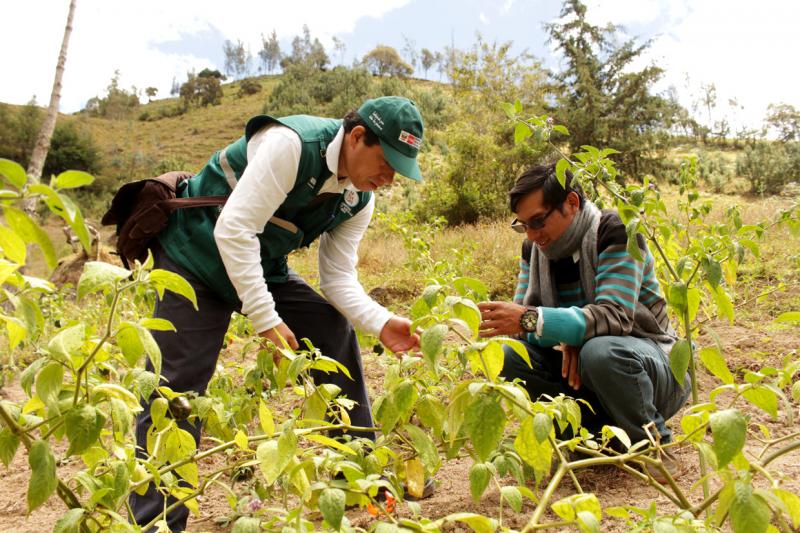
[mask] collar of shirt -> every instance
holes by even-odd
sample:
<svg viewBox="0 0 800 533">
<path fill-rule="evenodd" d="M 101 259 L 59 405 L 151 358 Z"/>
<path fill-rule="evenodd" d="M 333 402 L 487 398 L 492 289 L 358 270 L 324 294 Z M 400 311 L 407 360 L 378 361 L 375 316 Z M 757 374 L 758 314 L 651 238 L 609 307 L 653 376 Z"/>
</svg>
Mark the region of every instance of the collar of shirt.
<svg viewBox="0 0 800 533">
<path fill-rule="evenodd" d="M 344 136 L 344 130 L 341 126 L 336 135 L 327 148 L 325 156 L 328 169 L 332 171 L 332 176 L 326 180 L 318 194 L 327 193 L 340 193 L 347 189 L 352 190 L 356 190 L 348 178 L 340 180 L 337 178 L 339 157 L 343 142 Z"/>
</svg>

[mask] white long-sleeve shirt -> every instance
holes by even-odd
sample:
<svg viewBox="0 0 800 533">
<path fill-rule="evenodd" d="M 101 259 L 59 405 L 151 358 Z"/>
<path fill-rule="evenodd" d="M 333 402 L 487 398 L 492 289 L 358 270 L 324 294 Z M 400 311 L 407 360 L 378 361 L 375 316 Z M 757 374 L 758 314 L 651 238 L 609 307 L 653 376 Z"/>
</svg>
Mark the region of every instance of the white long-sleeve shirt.
<svg viewBox="0 0 800 533">
<path fill-rule="evenodd" d="M 276 326 L 282 321 L 275 308 L 275 303 L 266 283 L 261 262 L 260 246 L 257 235 L 262 233 L 267 223 L 284 201 L 296 182 L 301 152 L 301 142 L 299 136 L 287 126 L 273 125 L 264 128 L 251 137 L 247 146 L 248 164 L 222 210 L 215 227 L 214 237 L 228 275 L 242 303 L 242 313 L 249 317 L 256 332 L 263 332 Z M 369 203 L 355 215 L 320 237 L 319 254 L 320 287 L 325 297 L 357 327 L 376 336 L 393 314 L 368 296 L 358 280 L 356 270 L 358 246 L 369 224 L 374 208 L 374 195 Z M 341 128 L 326 150 L 326 164 L 333 174 L 324 184 L 320 192 L 342 192 L 345 188 L 354 189 L 348 178 L 340 181 L 337 177 L 339 156 L 345 132 Z"/>
</svg>

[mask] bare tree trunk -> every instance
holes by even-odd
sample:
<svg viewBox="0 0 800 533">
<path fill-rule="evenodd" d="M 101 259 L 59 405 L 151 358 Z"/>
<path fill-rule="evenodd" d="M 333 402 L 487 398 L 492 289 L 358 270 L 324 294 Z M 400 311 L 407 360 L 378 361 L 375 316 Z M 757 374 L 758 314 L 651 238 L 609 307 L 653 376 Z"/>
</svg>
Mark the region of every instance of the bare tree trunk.
<svg viewBox="0 0 800 533">
<path fill-rule="evenodd" d="M 27 173 L 32 184 L 40 182 L 45 159 L 49 150 L 52 136 L 56 123 L 61 92 L 62 80 L 66 59 L 69 38 L 72 30 L 72 22 L 75 8 L 76 0 L 70 0 L 69 10 L 61 47 L 58 59 L 50 101 L 46 116 L 39 134 L 27 169 Z M 31 212 L 35 206 L 35 201 L 30 203 L 26 200 L 25 210 Z"/>
</svg>

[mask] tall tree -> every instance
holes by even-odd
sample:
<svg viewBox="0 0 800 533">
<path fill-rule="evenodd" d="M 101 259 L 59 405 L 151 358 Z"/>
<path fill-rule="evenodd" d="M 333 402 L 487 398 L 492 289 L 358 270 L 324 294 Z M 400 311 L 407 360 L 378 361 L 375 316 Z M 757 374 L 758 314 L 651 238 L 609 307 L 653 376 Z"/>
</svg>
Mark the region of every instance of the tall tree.
<svg viewBox="0 0 800 533">
<path fill-rule="evenodd" d="M 273 29 L 268 40 L 262 34 L 262 48 L 259 52 L 259 57 L 260 57 L 265 71 L 271 74 L 279 64 L 282 54 L 275 29 Z"/>
<path fill-rule="evenodd" d="M 787 142 L 795 140 L 800 140 L 800 112 L 794 106 L 784 103 L 778 104 L 770 104 L 767 110 L 767 114 L 765 118 L 765 124 L 777 134 L 779 140 L 783 142 Z"/>
<path fill-rule="evenodd" d="M 312 40 L 309 27 L 305 24 L 303 27 L 303 36 L 295 36 L 292 42 L 290 55 L 285 57 L 281 60 L 281 65 L 284 69 L 290 65 L 304 63 L 306 63 L 313 68 L 324 70 L 330 61 L 324 47 L 317 37 Z"/>
<path fill-rule="evenodd" d="M 402 49 L 404 55 L 407 62 L 412 68 L 412 69 L 416 69 L 419 57 L 419 53 L 416 46 L 416 41 L 412 39 L 405 35 L 402 35 L 403 42 L 404 44 Z"/>
<path fill-rule="evenodd" d="M 344 60 L 344 56 L 346 48 L 345 42 L 335 36 L 332 38 L 333 42 L 333 48 L 335 52 L 339 53 L 339 64 L 343 66 Z"/>
<path fill-rule="evenodd" d="M 364 65 L 375 75 L 382 76 L 388 75 L 389 76 L 406 77 L 413 73 L 413 68 L 402 60 L 396 49 L 390 46 L 384 45 L 378 45 L 364 56 L 363 61 Z"/>
<path fill-rule="evenodd" d="M 236 44 L 227 39 L 223 45 L 223 50 L 225 57 L 225 63 L 224 68 L 226 73 L 236 79 L 239 79 L 246 76 L 249 72 L 251 56 L 249 52 L 242 41 L 237 39 Z"/>
<path fill-rule="evenodd" d="M 50 101 L 45 119 L 36 141 L 27 170 L 30 179 L 36 182 L 40 181 L 42 171 L 56 123 L 66 59 L 69 39 L 72 31 L 72 23 L 76 4 L 76 0 L 70 0 L 66 24 L 57 63 Z M 35 204 L 26 204 L 25 208 L 31 212 L 34 208 Z"/>
<path fill-rule="evenodd" d="M 436 57 L 435 53 L 424 47 L 421 51 L 420 63 L 425 73 L 425 78 L 427 78 L 429 69 L 436 63 Z"/>
<path fill-rule="evenodd" d="M 633 39 L 619 43 L 618 27 L 610 24 L 603 27 L 591 25 L 586 18 L 587 7 L 579 0 L 565 0 L 558 21 L 544 26 L 549 34 L 549 40 L 562 55 L 566 66 L 564 70 L 553 75 L 553 86 L 558 105 L 555 114 L 570 130 L 569 142 L 573 150 L 579 150 L 582 145 L 611 147 L 621 151 L 618 162 L 623 170 L 638 176 L 659 164 L 659 157 L 655 152 L 667 137 L 666 128 L 670 127 L 674 109 L 667 100 L 651 93 L 652 86 L 662 76 L 662 69 L 652 65 L 635 72 L 631 67 L 651 43 L 637 44 Z"/>
</svg>

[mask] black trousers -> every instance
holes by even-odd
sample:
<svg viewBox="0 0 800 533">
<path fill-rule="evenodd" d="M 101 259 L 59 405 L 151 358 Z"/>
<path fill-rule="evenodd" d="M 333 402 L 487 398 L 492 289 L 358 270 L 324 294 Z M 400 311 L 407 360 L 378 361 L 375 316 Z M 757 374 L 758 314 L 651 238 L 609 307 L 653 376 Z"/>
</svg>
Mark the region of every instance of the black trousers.
<svg viewBox="0 0 800 533">
<path fill-rule="evenodd" d="M 193 391 L 203 395 L 215 369 L 218 357 L 232 314 L 238 307 L 218 298 L 215 293 L 187 271 L 173 262 L 162 250 L 155 250 L 155 267 L 178 273 L 188 281 L 196 291 L 198 311 L 185 298 L 166 291 L 163 299 L 156 304 L 154 316 L 169 320 L 178 331 L 154 331 L 153 335 L 162 352 L 162 375 L 171 389 L 181 392 Z M 306 337 L 326 356 L 337 360 L 349 370 L 352 380 L 342 373 L 314 374 L 317 383 L 333 383 L 341 388 L 341 395 L 357 402 L 349 414 L 353 425 L 367 427 L 374 425 L 368 396 L 363 376 L 363 366 L 355 331 L 344 316 L 294 272 L 290 272 L 289 279 L 284 283 L 270 283 L 269 288 L 275 301 L 277 312 L 299 340 Z M 144 526 L 158 516 L 174 501 L 171 497 L 166 500 L 151 483 L 145 495 L 132 494 L 130 501 L 136 522 Z M 136 434 L 139 457 L 146 457 L 146 435 L 151 424 L 150 405 L 148 401 L 136 420 Z M 189 511 L 181 505 L 166 517 L 171 531 L 184 531 Z M 201 427 L 182 421 L 181 427 L 192 434 L 199 446 Z M 375 439 L 374 433 L 362 433 L 358 436 Z"/>
</svg>

